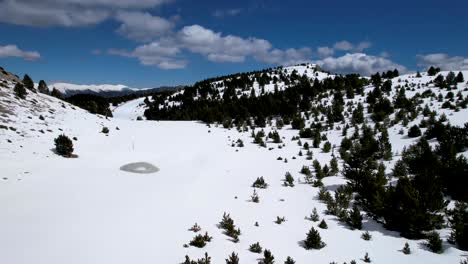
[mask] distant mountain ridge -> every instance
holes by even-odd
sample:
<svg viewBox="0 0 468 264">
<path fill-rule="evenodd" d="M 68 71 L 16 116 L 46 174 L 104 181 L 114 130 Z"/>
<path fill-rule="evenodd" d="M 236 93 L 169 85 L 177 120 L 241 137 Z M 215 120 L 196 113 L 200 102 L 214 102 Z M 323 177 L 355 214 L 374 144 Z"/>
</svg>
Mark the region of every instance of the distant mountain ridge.
<svg viewBox="0 0 468 264">
<path fill-rule="evenodd" d="M 70 97 L 74 95 L 81 94 L 87 94 L 98 95 L 104 97 L 115 97 L 128 95 L 132 94 L 141 95 L 148 94 L 160 91 L 176 90 L 184 86 L 164 86 L 153 88 L 133 88 L 123 85 L 119 84 L 115 85 L 110 84 L 94 85 L 85 85 L 66 83 L 53 83 L 48 86 L 51 92 L 54 88 L 63 94 L 64 97 Z"/>
</svg>

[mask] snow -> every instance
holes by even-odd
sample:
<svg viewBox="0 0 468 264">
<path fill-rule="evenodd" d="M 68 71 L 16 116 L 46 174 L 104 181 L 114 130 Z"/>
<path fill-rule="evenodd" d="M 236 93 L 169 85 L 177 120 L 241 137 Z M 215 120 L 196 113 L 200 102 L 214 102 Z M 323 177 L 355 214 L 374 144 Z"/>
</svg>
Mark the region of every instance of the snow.
<svg viewBox="0 0 468 264">
<path fill-rule="evenodd" d="M 296 182 L 302 177 L 299 171 L 303 165 L 311 165 L 311 161 L 297 155 L 300 149 L 296 141 L 290 141 L 298 132 L 285 127 L 279 131 L 286 146 L 279 149 L 276 144 L 268 142 L 268 147 L 275 147 L 271 151 L 251 143 L 250 131 L 246 133 L 207 126 L 198 122 L 169 122 L 133 121 L 144 112 L 143 98 L 124 103 L 113 110 L 113 120 L 93 115 L 47 95 L 29 93 L 25 102 L 13 97 L 11 83 L 9 88 L 0 88 L 0 109 L 8 107 L 13 114 L 0 115 L 0 124 L 14 127 L 17 131 L 0 129 L 0 160 L 2 171 L 0 182 L 0 263 L 27 264 L 140 263 L 181 263 L 188 254 L 192 259 L 201 258 L 206 251 L 212 258 L 212 263 L 224 263 L 224 259 L 233 251 L 238 252 L 241 263 L 256 263 L 261 256 L 248 251 L 249 245 L 258 241 L 262 247 L 271 250 L 277 263 L 282 263 L 289 255 L 299 263 L 341 263 L 356 260 L 359 264 L 367 251 L 373 263 L 457 263 L 465 253 L 444 242 L 445 253 L 435 254 L 426 249 L 422 240 L 406 240 L 396 233 L 385 230 L 381 225 L 366 217 L 361 231 L 348 229 L 333 216 L 323 214 L 327 206 L 317 200 L 318 188 Z M 53 154 L 53 139 L 62 133 L 78 138 L 73 144 L 78 158 L 66 159 Z M 233 243 L 216 226 L 225 211 L 229 213 L 242 232 L 239 243 Z M 196 235 L 187 230 L 196 222 L 214 238 L 204 249 L 182 247 Z M 327 246 L 320 250 L 306 250 L 298 245 L 312 226 L 318 230 Z M 119 170 L 123 164 L 144 161 L 159 167 L 160 171 L 152 174 L 134 174 Z M 403 147 L 416 141 L 399 134 L 400 125 L 389 130 L 393 151 L 400 152 Z M 254 179 L 264 176 L 270 187 L 256 191 L 260 197 L 260 204 L 249 202 Z M 451 123 L 460 124 L 468 121 L 466 108 L 457 112 L 437 109 L 446 113 Z M 328 230 L 317 228 L 318 223 L 305 220 L 315 207 L 327 222 Z M 324 178 L 325 188 L 333 190 L 346 181 L 340 176 Z M 342 138 L 340 129 L 326 132 L 332 145 L 339 146 Z M 331 159 L 330 153 L 324 153 L 319 149 L 312 149 L 314 157 L 323 164 Z M 283 187 L 282 180 L 288 170 L 296 180 L 295 188 Z M 407 75 L 399 77 L 404 85 L 405 80 L 428 82 L 432 77 L 423 76 L 419 81 Z M 365 241 L 359 237 L 366 229 L 372 236 L 372 241 Z M 401 251 L 406 241 L 413 253 L 405 256 Z M 245 148 L 230 147 L 238 139 L 244 140 Z M 277 216 L 287 218 L 280 226 L 274 222 Z M 449 230 L 444 228 L 441 232 L 443 239 L 447 238 Z M 105 126 L 111 130 L 108 135 L 99 132 Z M 301 139 L 303 143 L 312 144 L 311 140 Z M 278 161 L 278 157 L 286 158 L 288 162 Z M 459 84 L 459 91 L 467 85 Z M 419 123 L 419 118 L 408 125 Z M 43 115 L 45 120 L 40 120 L 38 115 Z"/>
<path fill-rule="evenodd" d="M 117 106 L 114 110 L 113 108 L 113 114 L 114 118 L 121 119 L 135 120 L 139 117 L 145 118 L 144 117 L 145 105 L 144 103 L 145 97 L 141 97 L 143 98 L 138 98 L 125 103 L 125 104 Z"/>
<path fill-rule="evenodd" d="M 131 88 L 121 84 L 116 85 L 106 84 L 93 84 L 89 85 L 85 84 L 76 84 L 68 83 L 59 82 L 48 85 L 51 92 L 55 87 L 59 91 L 64 94 L 71 92 L 82 91 L 105 92 L 119 92 L 127 90 L 135 91 L 139 91 L 147 89 L 152 89 L 150 88 Z"/>
</svg>

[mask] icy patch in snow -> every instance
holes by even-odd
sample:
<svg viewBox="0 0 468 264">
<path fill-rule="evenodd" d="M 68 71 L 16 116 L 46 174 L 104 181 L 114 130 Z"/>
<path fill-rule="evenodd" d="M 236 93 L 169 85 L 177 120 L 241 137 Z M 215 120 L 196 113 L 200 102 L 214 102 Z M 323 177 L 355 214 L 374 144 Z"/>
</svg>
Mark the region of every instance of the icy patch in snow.
<svg viewBox="0 0 468 264">
<path fill-rule="evenodd" d="M 124 165 L 120 167 L 120 170 L 133 173 L 145 174 L 149 174 L 154 173 L 159 171 L 159 168 L 149 163 L 145 162 L 134 162 L 136 163 L 131 163 Z"/>
</svg>

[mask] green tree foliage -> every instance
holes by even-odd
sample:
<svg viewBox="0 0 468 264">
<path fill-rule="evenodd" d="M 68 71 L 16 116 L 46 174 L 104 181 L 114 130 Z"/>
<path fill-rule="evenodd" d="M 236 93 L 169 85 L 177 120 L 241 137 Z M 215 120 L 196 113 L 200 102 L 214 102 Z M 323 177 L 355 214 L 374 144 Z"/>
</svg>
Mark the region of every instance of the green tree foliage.
<svg viewBox="0 0 468 264">
<path fill-rule="evenodd" d="M 349 216 L 347 221 L 350 226 L 354 229 L 362 229 L 362 222 L 363 218 L 359 209 L 356 205 L 354 205 L 352 210 L 349 212 Z"/>
<path fill-rule="evenodd" d="M 226 258 L 226 264 L 239 264 L 239 259 L 238 255 L 234 252 L 232 252 L 231 256 L 230 254 L 227 260 Z"/>
<path fill-rule="evenodd" d="M 112 117 L 112 113 L 110 109 L 109 108 L 110 103 L 109 102 L 106 98 L 100 96 L 87 94 L 79 94 L 66 98 L 66 101 L 70 103 L 86 110 L 90 112 L 90 113 L 104 115 L 110 117 Z"/>
<path fill-rule="evenodd" d="M 442 240 L 437 232 L 433 231 L 434 232 L 430 232 L 427 236 L 427 245 L 430 250 L 435 253 L 443 253 Z"/>
<path fill-rule="evenodd" d="M 418 137 L 422 135 L 420 128 L 416 125 L 415 125 L 411 127 L 408 132 L 408 137 L 413 138 Z"/>
<path fill-rule="evenodd" d="M 22 81 L 25 88 L 34 92 L 35 92 L 34 83 L 32 79 L 26 74 L 25 74 Z"/>
<path fill-rule="evenodd" d="M 73 152 L 73 144 L 72 140 L 68 137 L 65 135 L 63 134 L 54 139 L 56 152 L 60 155 L 64 156 L 65 157 L 70 157 Z"/>
<path fill-rule="evenodd" d="M 457 244 L 460 249 L 464 250 L 468 250 L 468 204 L 463 202 L 456 202 L 455 207 L 448 211 L 449 220 L 450 226 L 452 230 L 450 238 L 450 242 Z"/>
<path fill-rule="evenodd" d="M 457 83 L 461 83 L 464 82 L 464 77 L 462 72 L 460 72 L 457 74 L 456 81 Z"/>
<path fill-rule="evenodd" d="M 18 82 L 18 83 L 15 84 L 14 91 L 16 96 L 22 99 L 25 99 L 27 94 L 27 92 L 23 85 L 24 84 L 22 84 Z"/>
<path fill-rule="evenodd" d="M 263 250 L 259 243 L 260 242 L 256 242 L 256 243 L 250 245 L 249 250 L 254 253 L 261 253 Z"/>
<path fill-rule="evenodd" d="M 435 76 L 439 71 L 440 73 L 440 68 L 437 67 L 436 69 L 434 66 L 431 66 L 428 70 L 428 72 L 427 72 L 429 76 Z"/>
<path fill-rule="evenodd" d="M 312 227 L 308 233 L 306 238 L 304 241 L 304 246 L 307 250 L 314 249 L 320 249 L 326 246 L 327 245 L 323 242 L 319 233 L 316 229 Z"/>
<path fill-rule="evenodd" d="M 260 260 L 259 264 L 273 264 L 274 262 L 274 257 L 270 250 L 265 249 L 264 251 L 264 255 L 262 260 Z"/>
<path fill-rule="evenodd" d="M 45 81 L 44 80 L 40 80 L 38 84 L 38 91 L 41 93 L 45 94 L 49 94 L 49 90 L 47 85 Z"/>
</svg>

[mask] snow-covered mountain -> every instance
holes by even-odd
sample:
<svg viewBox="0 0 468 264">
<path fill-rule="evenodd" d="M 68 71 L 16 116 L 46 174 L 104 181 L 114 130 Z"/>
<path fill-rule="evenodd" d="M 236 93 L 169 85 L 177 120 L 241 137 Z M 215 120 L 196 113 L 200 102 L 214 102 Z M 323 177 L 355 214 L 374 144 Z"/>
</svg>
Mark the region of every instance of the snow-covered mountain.
<svg viewBox="0 0 468 264">
<path fill-rule="evenodd" d="M 105 84 L 97 85 L 93 84 L 89 85 L 58 82 L 59 83 L 53 83 L 48 86 L 51 92 L 54 88 L 60 92 L 66 97 L 68 97 L 77 94 L 90 94 L 99 95 L 105 97 L 110 97 L 121 96 L 131 94 L 144 94 L 164 90 L 174 90 L 180 87 L 171 87 L 167 86 L 155 88 L 133 88 L 123 85 L 119 84 L 115 85 L 109 84 Z"/>
<path fill-rule="evenodd" d="M 373 263 L 386 264 L 423 264 L 459 263 L 468 253 L 447 242 L 451 231 L 447 222 L 435 231 L 441 235 L 444 252 L 436 254 L 427 247 L 425 239 L 406 239 L 397 232 L 387 230 L 384 225 L 363 211 L 362 230 L 350 228 L 347 223 L 330 213 L 326 203 L 317 197 L 324 189 L 333 197 L 348 181 L 343 174 L 344 161 L 338 151 L 344 138 L 362 134 L 362 124 L 353 126 L 351 120 L 358 103 L 364 105 L 364 122 L 374 130 L 379 130 L 372 118 L 366 98 L 376 88 L 371 84 L 366 85 L 362 93 L 350 98 L 344 97 L 343 122 L 337 122 L 328 128 L 325 113 L 300 112 L 305 128 L 315 127 L 318 122 L 325 128 L 320 134 L 323 139 L 317 148 L 312 137 L 299 137 L 299 131 L 290 124 L 278 125 L 278 118 L 270 118 L 263 128 L 246 126 L 222 128 L 221 124 L 204 124 L 197 121 L 135 121 L 148 108 L 144 97 L 124 103 L 113 109 L 114 118 L 108 118 L 90 113 L 49 95 L 29 91 L 23 100 L 14 93 L 16 81 L 2 78 L 0 82 L 0 250 L 0 263 L 19 264 L 58 264 L 109 263 L 118 264 L 183 263 L 186 255 L 191 259 L 201 259 L 207 251 L 213 263 L 223 263 L 233 251 L 238 254 L 241 263 L 257 263 L 264 256 L 248 250 L 256 242 L 274 254 L 275 263 L 283 263 L 289 255 L 298 263 L 363 263 L 366 252 Z M 423 114 L 425 106 L 436 113 L 435 119 L 445 118 L 444 124 L 463 126 L 468 120 L 468 110 L 462 106 L 468 95 L 467 81 L 457 83 L 449 90 L 435 86 L 436 77 L 422 73 L 420 77 L 415 74 L 402 75 L 391 79 L 391 91 L 384 96 L 392 101 L 403 87 L 407 98 L 417 98 L 419 110 L 414 118 L 396 122 L 397 110 L 389 116 L 388 137 L 392 147 L 391 160 L 382 160 L 389 186 L 398 182 L 391 169 L 401 157 L 403 150 L 418 141 L 421 136 L 409 137 L 408 132 L 412 126 L 421 126 L 422 135 L 429 129 L 423 125 L 431 117 Z M 236 96 L 250 96 L 253 90 L 257 96 L 291 88 L 279 77 L 304 74 L 312 81 L 323 81 L 336 76 L 322 72 L 311 65 L 303 65 L 275 69 L 266 73 L 272 79 L 276 76 L 278 80 L 260 84 L 260 80 L 252 80 L 252 85 L 234 88 Z M 167 98 L 148 98 L 151 103 L 161 101 L 161 109 L 180 105 L 185 91 L 199 101 L 204 96 L 219 100 L 234 86 L 228 82 L 237 76 L 208 81 L 217 92 L 204 94 L 202 89 L 180 91 Z M 337 158 L 339 171 L 322 179 L 323 188 L 309 183 L 310 178 L 317 180 L 313 160 L 329 168 L 333 158 Z M 63 133 L 72 139 L 76 158 L 64 158 L 55 153 L 54 140 Z M 141 161 L 150 163 L 160 168 L 159 172 L 148 174 L 129 173 L 118 169 L 123 165 Z M 302 244 L 312 226 L 317 230 L 326 246 L 315 250 L 306 250 Z M 240 233 L 237 243 L 218 226 L 225 212 L 229 214 Z M 202 249 L 190 244 L 193 237 L 206 232 L 211 238 Z M 329 94 L 311 102 L 314 107 L 332 106 L 333 94 Z M 267 184 L 266 188 L 251 188 L 258 177 L 263 177 Z M 264 147 L 251 137 L 252 132 L 257 135 L 263 130 L 265 135 L 260 137 Z M 287 172 L 293 177 L 294 185 L 285 184 Z M 315 207 L 320 221 L 312 221 L 311 216 Z M 411 254 L 402 253 L 405 242 L 410 246 Z M 200 232 L 188 231 L 196 224 L 201 228 Z M 453 208 L 455 202 L 447 197 L 448 208 Z M 370 241 L 361 238 L 366 231 L 371 235 Z M 468 149 L 456 155 L 468 157 Z M 318 227 L 321 220 L 326 222 L 327 228 Z M 252 201 L 255 192 L 259 197 L 258 203 Z M 324 151 L 327 142 L 331 145 L 331 151 Z M 269 137 L 270 132 L 279 134 L 278 138 Z M 113 85 L 110 89 L 125 89 Z M 440 72 L 446 78 L 449 72 Z M 312 173 L 307 176 L 305 167 Z M 102 133 L 105 126 L 109 133 Z M 350 127 L 343 133 L 347 123 Z M 433 138 L 431 145 L 438 143 Z M 468 71 L 461 72 L 468 77 Z"/>
</svg>

